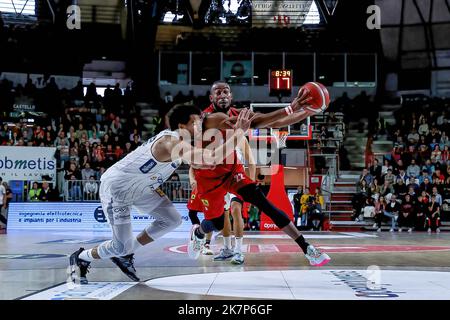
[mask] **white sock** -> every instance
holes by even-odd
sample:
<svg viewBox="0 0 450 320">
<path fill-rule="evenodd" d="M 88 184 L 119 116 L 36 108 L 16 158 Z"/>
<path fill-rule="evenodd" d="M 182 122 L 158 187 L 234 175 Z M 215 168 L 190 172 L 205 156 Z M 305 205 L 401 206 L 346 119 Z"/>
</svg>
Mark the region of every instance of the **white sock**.
<svg viewBox="0 0 450 320">
<path fill-rule="evenodd" d="M 224 242 L 224 246 L 226 249 L 230 249 L 232 248 L 231 243 L 231 238 L 230 236 L 226 237 L 224 236 L 223 238 Z"/>
<path fill-rule="evenodd" d="M 235 240 L 235 247 L 234 252 L 237 253 L 242 253 L 242 249 L 243 237 L 236 237 Z"/>
<path fill-rule="evenodd" d="M 80 253 L 79 258 L 85 261 L 91 262 L 95 260 L 92 255 L 92 249 L 87 249 L 89 250 L 85 250 Z"/>
</svg>

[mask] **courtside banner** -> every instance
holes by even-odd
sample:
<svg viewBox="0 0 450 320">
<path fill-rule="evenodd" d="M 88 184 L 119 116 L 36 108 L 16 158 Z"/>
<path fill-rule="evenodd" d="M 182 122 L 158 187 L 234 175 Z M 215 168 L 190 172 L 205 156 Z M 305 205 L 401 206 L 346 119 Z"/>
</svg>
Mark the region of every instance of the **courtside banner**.
<svg viewBox="0 0 450 320">
<path fill-rule="evenodd" d="M 24 147 L 0 146 L 0 174 L 3 180 L 7 181 L 14 180 L 36 180 L 41 181 L 43 176 L 48 176 L 55 180 L 56 174 L 56 160 L 54 156 L 57 148 L 51 147 Z"/>
<path fill-rule="evenodd" d="M 108 223 L 105 215 L 99 202 L 91 202 L 87 203 L 79 202 L 61 202 L 53 203 L 51 202 L 17 203 L 11 202 L 9 208 L 7 230 L 61 230 L 84 231 L 110 231 L 110 227 Z M 133 231 L 141 231 L 147 226 L 155 220 L 150 214 L 142 214 L 133 208 L 131 212 L 132 218 Z M 192 225 L 189 219 L 186 203 L 174 203 L 174 205 L 182 217 L 182 224 L 174 232 L 188 232 Z M 200 220 L 203 220 L 203 214 L 199 213 Z"/>
</svg>

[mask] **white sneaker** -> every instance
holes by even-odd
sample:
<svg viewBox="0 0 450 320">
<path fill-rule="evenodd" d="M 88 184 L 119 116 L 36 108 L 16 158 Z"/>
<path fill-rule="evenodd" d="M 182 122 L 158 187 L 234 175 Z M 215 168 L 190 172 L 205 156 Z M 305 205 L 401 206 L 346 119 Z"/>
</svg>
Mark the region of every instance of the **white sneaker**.
<svg viewBox="0 0 450 320">
<path fill-rule="evenodd" d="M 240 265 L 244 263 L 244 255 L 242 253 L 238 252 L 237 254 L 236 252 L 231 260 L 232 265 L 233 264 Z"/>
<path fill-rule="evenodd" d="M 427 234 L 431 234 L 431 228 L 428 228 L 427 232 L 429 233 Z"/>
<path fill-rule="evenodd" d="M 382 231 L 380 227 L 379 229 L 378 227 L 377 232 L 381 232 Z"/>
<path fill-rule="evenodd" d="M 440 233 L 440 228 L 437 228 L 436 231 L 436 233 Z"/>
<path fill-rule="evenodd" d="M 331 259 L 326 253 L 322 253 L 322 252 L 311 245 L 310 244 L 307 248 L 307 252 L 304 256 L 309 260 L 310 264 L 310 265 L 319 267 L 325 265 L 331 261 Z"/>
<path fill-rule="evenodd" d="M 408 233 L 412 233 L 412 228 L 409 228 L 408 231 Z"/>
<path fill-rule="evenodd" d="M 202 251 L 202 255 L 213 255 L 214 253 L 211 249 L 209 244 L 205 244 L 203 247 Z"/>
<path fill-rule="evenodd" d="M 394 229 L 392 228 L 391 227 L 390 232 L 394 232 Z"/>
<path fill-rule="evenodd" d="M 402 228 L 399 228 L 398 231 L 400 233 L 403 231 Z"/>
<path fill-rule="evenodd" d="M 377 223 L 374 223 L 372 227 L 375 228 L 377 227 Z"/>
<path fill-rule="evenodd" d="M 197 224 L 192 226 L 190 234 L 190 240 L 188 244 L 188 254 L 191 259 L 198 259 L 202 249 L 206 240 L 205 238 L 201 239 L 197 238 L 195 234 L 195 230 L 199 228 L 201 226 Z"/>
</svg>

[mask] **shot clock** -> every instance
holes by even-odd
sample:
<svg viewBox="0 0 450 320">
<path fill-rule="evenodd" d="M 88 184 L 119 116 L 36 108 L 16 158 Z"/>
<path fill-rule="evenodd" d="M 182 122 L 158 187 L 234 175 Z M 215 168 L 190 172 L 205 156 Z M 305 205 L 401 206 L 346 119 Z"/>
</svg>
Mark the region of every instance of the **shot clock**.
<svg viewBox="0 0 450 320">
<path fill-rule="evenodd" d="M 291 96 L 292 90 L 292 70 L 269 70 L 269 96 Z"/>
</svg>

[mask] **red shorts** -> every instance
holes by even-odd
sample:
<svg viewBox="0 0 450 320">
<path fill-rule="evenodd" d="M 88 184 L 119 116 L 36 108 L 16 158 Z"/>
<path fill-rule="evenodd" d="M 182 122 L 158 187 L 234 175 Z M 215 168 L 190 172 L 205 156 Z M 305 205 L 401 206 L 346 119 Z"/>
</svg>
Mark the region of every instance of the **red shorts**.
<svg viewBox="0 0 450 320">
<path fill-rule="evenodd" d="M 193 169 L 197 183 L 198 194 L 204 207 L 204 211 L 205 219 L 212 219 L 220 217 L 223 214 L 225 202 L 224 197 L 229 192 L 238 195 L 238 190 L 250 184 L 255 184 L 255 182 L 246 176 L 244 168 L 242 164 L 235 164 L 231 165 L 220 165 L 212 170 Z"/>
<path fill-rule="evenodd" d="M 189 210 L 200 212 L 204 212 L 204 208 L 200 198 L 198 195 L 198 193 L 197 189 L 193 189 L 191 193 L 191 197 L 187 204 L 188 211 Z"/>
</svg>

